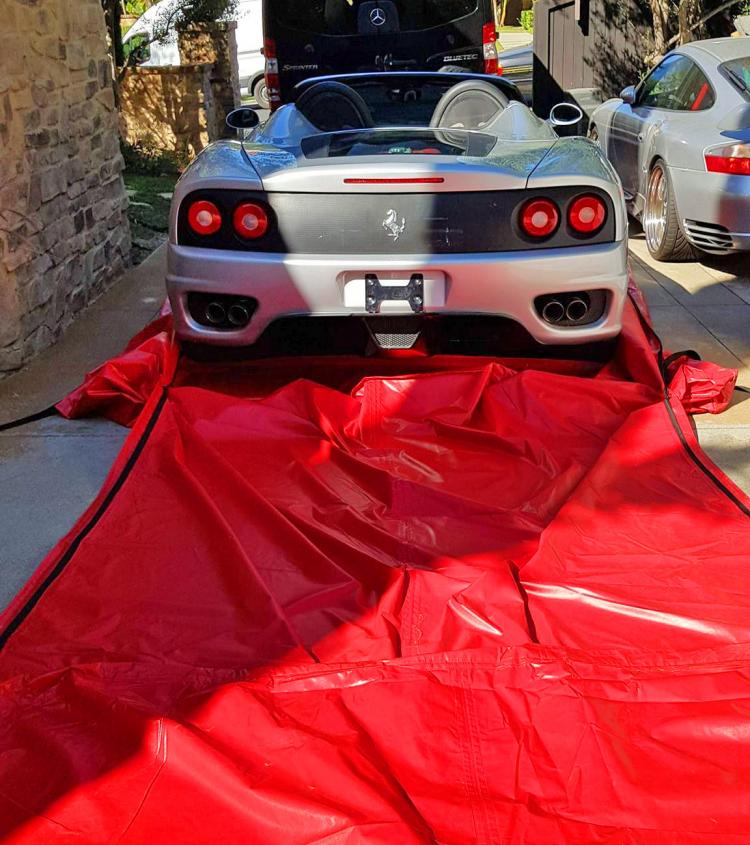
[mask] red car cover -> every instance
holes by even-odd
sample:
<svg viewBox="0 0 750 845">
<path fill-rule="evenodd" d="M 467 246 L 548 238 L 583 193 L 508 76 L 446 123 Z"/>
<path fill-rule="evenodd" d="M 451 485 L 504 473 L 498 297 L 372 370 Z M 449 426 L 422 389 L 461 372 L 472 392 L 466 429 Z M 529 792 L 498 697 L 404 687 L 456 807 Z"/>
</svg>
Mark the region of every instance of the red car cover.
<svg viewBox="0 0 750 845">
<path fill-rule="evenodd" d="M 446 358 L 393 360 L 295 359 L 217 365 L 180 359 L 163 321 L 60 405 L 68 417 L 95 411 L 135 426 L 100 495 L 0 619 L 0 827 L 4 843 L 283 843 L 287 845 L 462 843 L 537 845 L 747 843 L 750 837 L 750 500 L 702 454 L 685 413 L 725 407 L 736 374 L 683 357 L 660 363 L 659 345 L 635 307 L 629 306 L 619 349 L 610 364 Z"/>
</svg>

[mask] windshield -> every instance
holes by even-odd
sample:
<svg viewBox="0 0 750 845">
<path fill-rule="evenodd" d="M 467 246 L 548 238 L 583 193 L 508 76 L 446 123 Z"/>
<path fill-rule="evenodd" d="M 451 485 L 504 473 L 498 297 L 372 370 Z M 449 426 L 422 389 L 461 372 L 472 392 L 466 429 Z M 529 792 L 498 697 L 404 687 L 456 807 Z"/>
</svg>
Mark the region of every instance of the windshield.
<svg viewBox="0 0 750 845">
<path fill-rule="evenodd" d="M 372 118 L 372 123 L 378 127 L 393 126 L 402 127 L 407 126 L 424 127 L 429 126 L 439 102 L 446 93 L 460 82 L 471 77 L 445 73 L 422 74 L 418 73 L 389 73 L 385 74 L 369 74 L 333 77 L 338 81 L 343 82 L 362 98 Z M 520 95 L 510 86 L 503 87 L 499 77 L 495 86 L 509 99 L 520 99 Z M 487 102 L 487 118 L 498 109 L 495 103 Z"/>
<path fill-rule="evenodd" d="M 723 63 L 720 67 L 730 79 L 744 94 L 750 100 L 750 57 L 743 57 Z"/>
<path fill-rule="evenodd" d="M 364 100 L 369 108 L 376 126 L 429 126 L 433 114 L 441 98 L 456 82 L 448 73 L 444 82 L 435 82 L 407 81 L 388 85 L 379 80 L 373 81 L 353 81 L 350 85 Z"/>
<path fill-rule="evenodd" d="M 385 13 L 389 31 L 403 32 L 427 29 L 448 24 L 477 11 L 479 0 L 375 0 L 308 0 L 304 3 L 297 0 L 274 0 L 271 11 L 279 25 L 315 34 L 345 36 L 371 33 L 370 15 L 378 7 Z"/>
</svg>

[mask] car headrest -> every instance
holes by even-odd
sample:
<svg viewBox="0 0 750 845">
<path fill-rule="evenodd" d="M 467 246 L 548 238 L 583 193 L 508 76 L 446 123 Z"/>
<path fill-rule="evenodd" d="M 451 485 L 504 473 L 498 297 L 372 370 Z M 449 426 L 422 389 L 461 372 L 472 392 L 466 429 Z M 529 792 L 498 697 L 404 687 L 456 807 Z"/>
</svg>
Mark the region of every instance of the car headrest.
<svg viewBox="0 0 750 845">
<path fill-rule="evenodd" d="M 324 132 L 332 132 L 350 129 L 372 128 L 374 123 L 370 110 L 361 96 L 349 86 L 333 81 L 323 81 L 308 88 L 300 95 L 295 104 L 297 110 L 316 128 Z"/>
<path fill-rule="evenodd" d="M 538 117 L 523 103 L 516 101 L 511 101 L 508 106 L 497 114 L 495 118 L 482 128 L 482 132 L 507 140 L 557 140 L 558 136 L 550 124 Z"/>
<path fill-rule="evenodd" d="M 481 129 L 492 121 L 510 102 L 507 96 L 490 83 L 479 80 L 467 80 L 454 85 L 440 98 L 429 124 L 433 127 L 473 130 Z"/>
</svg>

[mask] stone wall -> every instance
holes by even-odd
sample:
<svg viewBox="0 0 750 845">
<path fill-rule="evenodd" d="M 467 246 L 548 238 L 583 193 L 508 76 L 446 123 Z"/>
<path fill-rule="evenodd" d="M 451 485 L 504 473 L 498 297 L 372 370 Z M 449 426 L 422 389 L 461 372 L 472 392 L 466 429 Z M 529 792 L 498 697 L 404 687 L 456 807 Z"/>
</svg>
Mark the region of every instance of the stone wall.
<svg viewBox="0 0 750 845">
<path fill-rule="evenodd" d="M 187 162 L 216 138 L 214 128 L 216 121 L 212 88 L 210 80 L 211 64 L 171 67 L 133 67 L 125 72 L 120 85 L 120 131 L 124 140 L 130 144 L 141 143 L 148 148 L 174 154 L 178 162 Z"/>
<path fill-rule="evenodd" d="M 0 378 L 53 342 L 83 307 L 102 293 L 128 262 L 130 243 L 115 106 L 101 0 L 1 0 L 3 13 L 0 34 Z"/>
</svg>

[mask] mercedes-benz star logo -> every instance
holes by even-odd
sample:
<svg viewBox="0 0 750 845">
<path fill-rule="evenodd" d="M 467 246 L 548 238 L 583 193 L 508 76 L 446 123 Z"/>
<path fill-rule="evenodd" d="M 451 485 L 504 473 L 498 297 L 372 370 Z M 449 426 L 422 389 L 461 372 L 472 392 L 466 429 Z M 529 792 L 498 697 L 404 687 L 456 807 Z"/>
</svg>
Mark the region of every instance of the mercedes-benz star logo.
<svg viewBox="0 0 750 845">
<path fill-rule="evenodd" d="M 370 20 L 373 25 L 378 27 L 383 25 L 386 21 L 386 17 L 385 13 L 380 7 L 373 9 L 370 13 Z"/>
<path fill-rule="evenodd" d="M 399 222 L 399 217 L 398 212 L 394 209 L 389 209 L 384 220 L 383 219 L 382 225 L 386 232 L 388 237 L 392 238 L 395 243 L 403 233 L 406 227 L 405 217 L 401 217 Z"/>
</svg>

